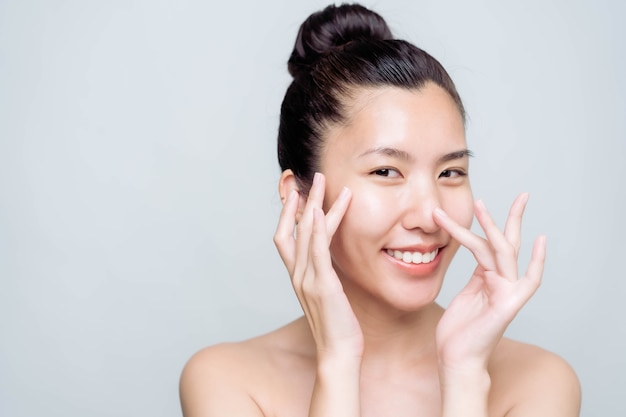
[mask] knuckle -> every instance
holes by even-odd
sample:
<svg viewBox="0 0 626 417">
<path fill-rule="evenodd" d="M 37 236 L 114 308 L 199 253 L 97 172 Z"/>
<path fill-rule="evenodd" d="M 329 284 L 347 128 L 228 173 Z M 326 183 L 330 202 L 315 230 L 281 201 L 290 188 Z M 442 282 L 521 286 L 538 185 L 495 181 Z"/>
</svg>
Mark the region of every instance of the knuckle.
<svg viewBox="0 0 626 417">
<path fill-rule="evenodd" d="M 274 244 L 280 253 L 281 253 L 285 250 L 287 246 L 286 247 L 287 244 L 282 236 L 274 236 L 273 240 Z"/>
<path fill-rule="evenodd" d="M 312 276 L 307 276 L 302 280 L 301 287 L 301 291 L 303 295 L 308 299 L 315 299 L 318 297 L 318 293 L 316 284 L 316 280 Z"/>
</svg>

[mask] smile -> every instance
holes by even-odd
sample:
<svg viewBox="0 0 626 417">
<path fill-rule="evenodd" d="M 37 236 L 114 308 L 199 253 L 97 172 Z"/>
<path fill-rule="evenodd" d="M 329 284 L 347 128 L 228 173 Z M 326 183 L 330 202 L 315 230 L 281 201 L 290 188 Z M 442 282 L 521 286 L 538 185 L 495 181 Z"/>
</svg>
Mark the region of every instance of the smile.
<svg viewBox="0 0 626 417">
<path fill-rule="evenodd" d="M 439 247 L 431 252 L 424 253 L 418 252 L 403 251 L 387 249 L 386 252 L 391 256 L 406 263 L 419 264 L 432 262 L 438 254 Z"/>
</svg>

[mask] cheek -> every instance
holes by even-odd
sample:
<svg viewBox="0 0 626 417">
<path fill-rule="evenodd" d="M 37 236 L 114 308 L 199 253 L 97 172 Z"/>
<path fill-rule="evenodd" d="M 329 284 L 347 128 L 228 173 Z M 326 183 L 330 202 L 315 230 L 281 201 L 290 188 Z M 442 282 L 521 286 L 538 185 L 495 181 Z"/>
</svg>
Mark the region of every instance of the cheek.
<svg viewBox="0 0 626 417">
<path fill-rule="evenodd" d="M 348 236 L 354 241 L 358 241 L 358 237 L 375 236 L 381 232 L 389 218 L 389 205 L 383 199 L 371 192 L 363 192 L 353 191 L 353 196 L 349 206 L 340 224 L 337 234 Z"/>
<path fill-rule="evenodd" d="M 388 204 L 373 192 L 358 192 L 354 186 L 352 200 L 330 244 L 330 250 L 334 265 L 341 276 L 356 276 L 366 271 L 369 264 L 367 255 L 377 250 L 382 238 L 389 230 L 390 220 Z"/>
</svg>

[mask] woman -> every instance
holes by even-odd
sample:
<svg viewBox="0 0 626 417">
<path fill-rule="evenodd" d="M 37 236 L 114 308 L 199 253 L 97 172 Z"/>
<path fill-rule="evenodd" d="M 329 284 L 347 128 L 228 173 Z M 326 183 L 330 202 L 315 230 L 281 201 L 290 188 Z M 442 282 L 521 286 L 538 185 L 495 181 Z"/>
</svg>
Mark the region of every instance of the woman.
<svg viewBox="0 0 626 417">
<path fill-rule="evenodd" d="M 288 67 L 294 79 L 283 100 L 278 142 L 279 161 L 283 171 L 278 185 L 283 207 L 274 240 L 305 313 L 303 317 L 271 333 L 247 341 L 210 347 L 196 354 L 186 366 L 181 379 L 181 399 L 184 416 L 465 416 L 578 416 L 580 399 L 576 375 L 562 359 L 542 349 L 501 338 L 507 326 L 539 286 L 545 257 L 545 237 L 537 237 L 526 273 L 518 277 L 517 255 L 520 245 L 521 218 L 528 196 L 522 193 L 514 202 L 503 232 L 495 226 L 482 202 L 473 202 L 468 173 L 469 152 L 465 142 L 463 105 L 448 74 L 434 58 L 407 42 L 394 39 L 381 16 L 358 5 L 331 6 L 310 16 L 301 26 Z M 478 264 L 467 285 L 445 310 L 435 303 L 447 269 L 460 244 L 471 250 Z M 487 238 L 481 238 L 468 230 L 475 215 Z"/>
</svg>

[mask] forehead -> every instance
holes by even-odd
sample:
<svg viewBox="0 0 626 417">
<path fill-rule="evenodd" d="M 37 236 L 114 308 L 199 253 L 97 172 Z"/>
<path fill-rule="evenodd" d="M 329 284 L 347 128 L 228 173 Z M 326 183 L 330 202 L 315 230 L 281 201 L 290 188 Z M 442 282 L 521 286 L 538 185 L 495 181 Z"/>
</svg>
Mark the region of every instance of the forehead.
<svg viewBox="0 0 626 417">
<path fill-rule="evenodd" d="M 413 147 L 437 144 L 444 148 L 465 148 L 465 134 L 462 116 L 455 102 L 445 90 L 433 83 L 427 83 L 420 89 L 409 90 L 393 87 L 357 89 L 345 99 L 346 121 L 340 125 L 330 126 L 326 133 L 325 148 L 329 152 L 376 146 L 389 146 L 407 150 Z"/>
</svg>

